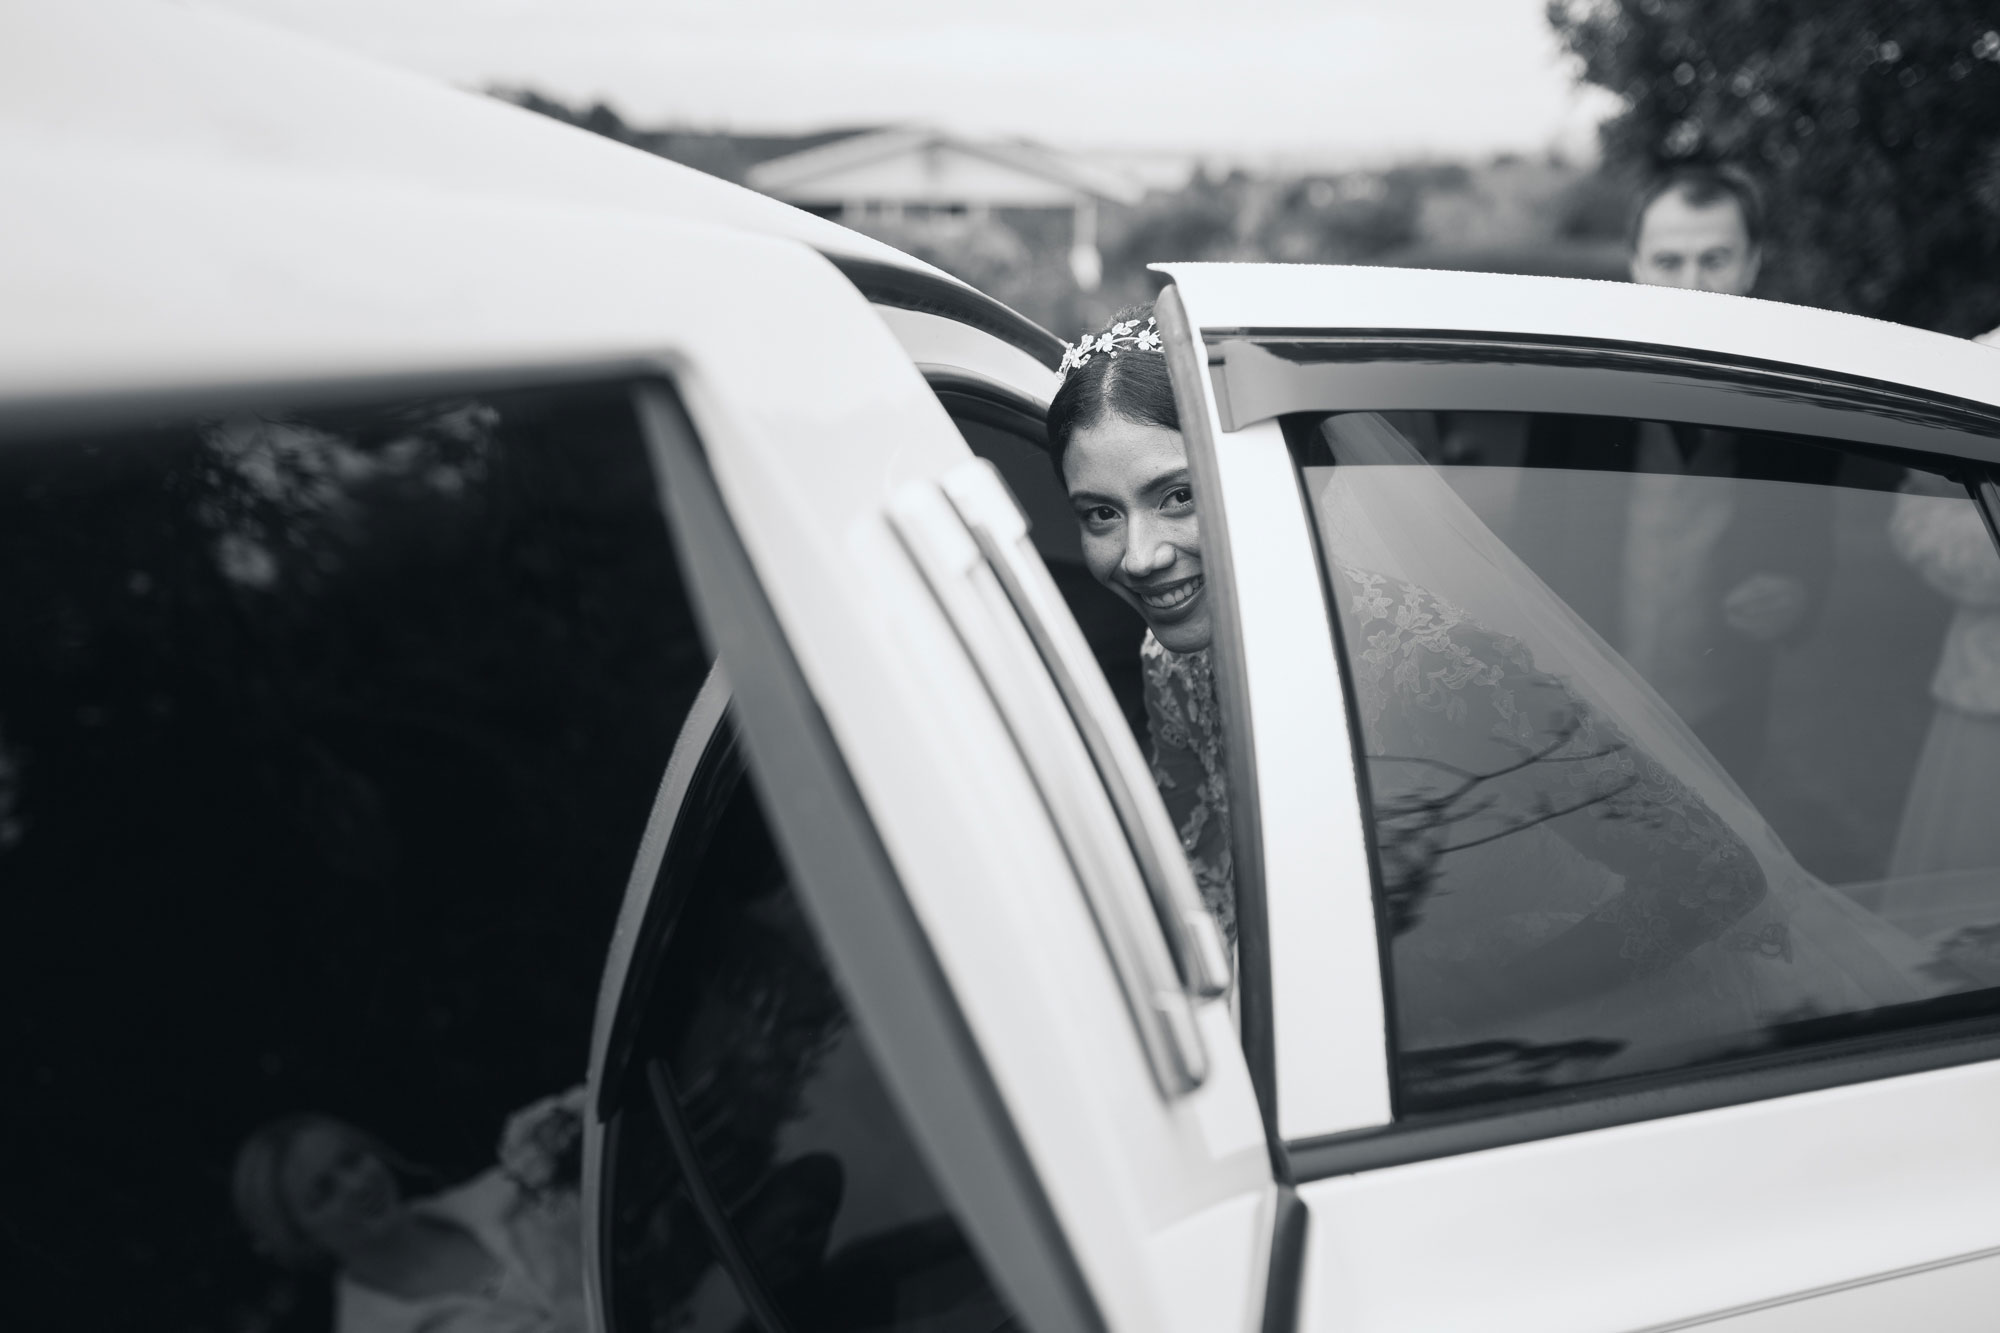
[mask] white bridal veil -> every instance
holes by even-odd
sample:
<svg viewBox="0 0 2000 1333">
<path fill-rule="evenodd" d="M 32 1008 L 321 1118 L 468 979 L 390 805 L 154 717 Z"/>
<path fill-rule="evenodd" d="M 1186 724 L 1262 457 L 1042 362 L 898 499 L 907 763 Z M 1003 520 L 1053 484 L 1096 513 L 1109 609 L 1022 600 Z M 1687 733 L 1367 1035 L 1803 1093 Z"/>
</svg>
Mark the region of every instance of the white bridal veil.
<svg viewBox="0 0 2000 1333">
<path fill-rule="evenodd" d="M 1540 670 L 1562 678 L 1580 699 L 1694 793 L 1738 836 L 1762 868 L 1768 893 L 1730 933 L 1780 942 L 1769 950 L 1744 949 L 1721 939 L 1697 948 L 1691 960 L 1708 991 L 1731 996 L 1727 1004 L 1705 1007 L 1696 1024 L 1709 1032 L 1657 1030 L 1664 1017 L 1640 1001 L 1617 1018 L 1603 1002 L 1593 1005 L 1586 1027 L 1625 1026 L 1620 1039 L 1683 1042 L 1703 1036 L 1737 1038 L 1781 1019 L 1854 1012 L 1927 997 L 1947 988 L 1926 974 L 1929 952 L 1905 934 L 1813 876 L 1795 859 L 1748 798 L 1661 696 L 1489 528 L 1390 422 L 1375 412 L 1329 416 L 1319 427 L 1334 466 L 1307 466 L 1303 477 L 1340 599 L 1350 595 L 1338 576 L 1342 566 L 1420 588 L 1492 633 L 1520 640 Z"/>
</svg>

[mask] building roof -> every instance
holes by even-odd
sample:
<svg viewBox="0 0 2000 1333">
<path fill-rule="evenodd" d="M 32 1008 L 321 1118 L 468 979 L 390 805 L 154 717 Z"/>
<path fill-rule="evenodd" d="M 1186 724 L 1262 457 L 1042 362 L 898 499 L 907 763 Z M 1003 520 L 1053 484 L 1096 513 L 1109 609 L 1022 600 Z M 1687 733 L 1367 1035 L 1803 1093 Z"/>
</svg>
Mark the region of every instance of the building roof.
<svg viewBox="0 0 2000 1333">
<path fill-rule="evenodd" d="M 998 207 L 1059 205 L 1090 197 L 1131 204 L 1143 193 L 1138 183 L 1123 175 L 1028 141 L 976 141 L 933 129 L 893 128 L 855 135 L 764 162 L 751 169 L 747 181 L 755 188 L 790 201 L 808 204 L 838 203 L 851 199 L 886 199 L 909 203 L 979 203 Z"/>
</svg>

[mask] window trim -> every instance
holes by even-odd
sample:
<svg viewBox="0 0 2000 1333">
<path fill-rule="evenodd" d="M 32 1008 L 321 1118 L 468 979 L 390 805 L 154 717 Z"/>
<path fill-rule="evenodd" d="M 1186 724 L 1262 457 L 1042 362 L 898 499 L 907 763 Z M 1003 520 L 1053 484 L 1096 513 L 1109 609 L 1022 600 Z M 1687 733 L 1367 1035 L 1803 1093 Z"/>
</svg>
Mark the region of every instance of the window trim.
<svg viewBox="0 0 2000 1333">
<path fill-rule="evenodd" d="M 634 1076 L 635 1052 L 642 1024 L 633 1014 L 656 983 L 659 962 L 687 897 L 682 886 L 691 858 L 698 855 L 741 775 L 740 747 L 728 718 L 729 686 L 718 664 L 713 666 L 682 727 L 637 857 L 626 900 L 641 909 L 636 924 L 621 919 L 615 932 L 598 1007 L 600 1024 L 608 1025 L 604 1046 L 593 1068 L 595 1115 L 606 1123 L 628 1096 L 627 1085 Z M 688 820 L 694 801 L 700 801 L 701 827 L 691 830 Z M 736 771 L 725 787 L 717 779 L 733 767 Z"/>
<path fill-rule="evenodd" d="M 1782 1054 L 1749 1058 L 1736 1065 L 1716 1065 L 1692 1073 L 1677 1071 L 1495 1103 L 1486 1108 L 1424 1114 L 1372 1129 L 1287 1143 L 1296 1178 L 1302 1183 L 1649 1121 L 1660 1120 L 2000 1059 L 2000 1014 L 1938 1029 L 1919 1029 Z"/>
<path fill-rule="evenodd" d="M 1261 350 L 1269 345 L 1290 344 L 1316 349 L 1315 364 L 1449 366 L 1554 369 L 1576 374 L 1637 373 L 1717 390 L 1785 397 L 1796 404 L 1846 413 L 1866 411 L 1904 425 L 1985 438 L 1989 449 L 1955 456 L 2000 463 L 1990 444 L 2000 433 L 2000 406 L 1918 391 L 1899 384 L 1768 360 L 1634 341 L 1457 330 L 1303 329 L 1251 327 L 1214 327 L 1201 330 L 1220 384 L 1231 381 L 1227 368 L 1232 345 Z M 1296 411 L 1337 409 L 1308 403 L 1284 406 L 1257 393 L 1232 395 L 1226 387 L 1217 390 L 1219 412 L 1231 432 L 1257 420 Z M 1924 452 L 1939 452 L 1935 443 L 1925 443 Z M 1807 426 L 1793 433 L 1817 433 Z"/>
<path fill-rule="evenodd" d="M 2000 1013 L 1921 1027 L 1839 1039 L 1820 1045 L 1491 1102 L 1481 1106 L 1403 1116 L 1379 1127 L 1285 1141 L 1295 1180 L 1302 1183 L 1625 1125 L 1669 1118 L 2000 1059 Z M 1813 437 L 1848 454 L 1910 463 L 1953 476 L 1964 484 L 2000 553 L 2000 467 L 1970 454 L 1943 453 L 1881 443 L 1877 440 Z M 1358 792 L 1366 810 L 1371 799 L 1359 729 L 1351 730 Z M 1381 977 L 1385 1013 L 1393 1014 L 1393 980 L 1384 933 Z M 1394 1096 L 1395 1033 L 1384 1026 L 1382 1064 Z M 1379 899 L 1380 869 L 1375 860 L 1371 815 L 1368 895 Z M 1351 665 L 1344 650 L 1337 656 L 1344 692 L 1352 708 Z M 1321 585 L 1328 586 L 1325 552 L 1314 542 Z M 1329 632 L 1339 641 L 1338 619 L 1328 615 Z M 2000 413 L 1994 413 L 1989 428 L 2000 438 Z M 1864 406 L 1842 409 L 1852 417 L 1867 411 Z M 1275 417 L 1256 423 L 1276 427 Z"/>
</svg>

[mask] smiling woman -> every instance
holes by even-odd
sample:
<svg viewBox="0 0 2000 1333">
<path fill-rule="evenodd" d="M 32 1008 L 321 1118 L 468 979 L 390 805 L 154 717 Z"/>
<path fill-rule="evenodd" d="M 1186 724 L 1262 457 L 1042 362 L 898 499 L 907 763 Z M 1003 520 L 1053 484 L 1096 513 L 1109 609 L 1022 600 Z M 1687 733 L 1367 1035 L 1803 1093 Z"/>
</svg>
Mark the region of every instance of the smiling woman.
<svg viewBox="0 0 2000 1333">
<path fill-rule="evenodd" d="M 1086 335 L 1064 355 L 1062 382 L 1049 407 L 1048 431 L 1051 453 L 1078 520 L 1086 568 L 1095 579 L 1136 610 L 1149 627 L 1141 648 L 1151 769 L 1206 903 L 1231 942 L 1235 937 L 1235 903 L 1223 745 L 1209 657 L 1213 621 L 1203 571 L 1199 523 L 1179 420 L 1150 305 L 1122 309 L 1102 331 Z"/>
<path fill-rule="evenodd" d="M 417 1174 L 406 1161 L 368 1133 L 330 1116 L 308 1113 L 279 1119 L 259 1129 L 238 1151 L 233 1182 L 236 1210 L 260 1252 L 291 1269 L 335 1269 L 335 1333 L 580 1333 L 584 1327 L 578 1222 L 574 1188 L 533 1189 L 498 1169 L 429 1198 L 406 1199 L 402 1183 Z"/>
</svg>

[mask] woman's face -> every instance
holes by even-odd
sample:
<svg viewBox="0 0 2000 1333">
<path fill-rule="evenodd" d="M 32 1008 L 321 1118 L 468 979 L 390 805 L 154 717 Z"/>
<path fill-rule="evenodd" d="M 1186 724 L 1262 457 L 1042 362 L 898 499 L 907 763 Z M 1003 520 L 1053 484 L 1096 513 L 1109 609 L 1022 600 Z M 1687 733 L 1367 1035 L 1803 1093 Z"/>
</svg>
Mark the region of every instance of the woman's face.
<svg viewBox="0 0 2000 1333">
<path fill-rule="evenodd" d="M 394 1174 L 381 1159 L 336 1124 L 313 1124 L 299 1133 L 284 1158 L 279 1183 L 288 1211 L 308 1239 L 338 1259 L 385 1233 L 400 1219 L 404 1205 Z"/>
<path fill-rule="evenodd" d="M 1203 572 L 1198 523 L 1182 437 L 1177 431 L 1114 416 L 1073 433 L 1063 464 L 1065 482 L 1081 528 L 1085 561 L 1093 576 L 1139 611 L 1163 646 L 1177 653 L 1207 648 L 1213 634 Z"/>
</svg>

